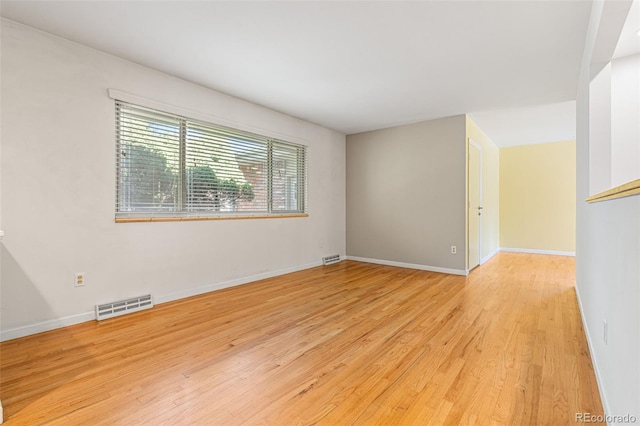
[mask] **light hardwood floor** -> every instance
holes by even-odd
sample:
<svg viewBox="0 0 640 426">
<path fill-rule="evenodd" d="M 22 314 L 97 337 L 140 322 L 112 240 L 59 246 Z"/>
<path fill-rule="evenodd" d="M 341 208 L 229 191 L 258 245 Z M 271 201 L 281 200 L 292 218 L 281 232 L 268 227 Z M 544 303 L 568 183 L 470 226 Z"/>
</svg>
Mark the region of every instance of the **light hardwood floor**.
<svg viewBox="0 0 640 426">
<path fill-rule="evenodd" d="M 603 413 L 574 291 L 574 260 L 568 257 L 502 253 L 464 277 L 346 261 L 157 306 L 151 310 L 100 322 L 92 322 L 2 343 L 0 389 L 6 424 L 112 425 L 167 424 L 235 425 L 240 424 L 363 424 L 455 424 L 556 425 L 573 424 L 577 412 Z"/>
</svg>

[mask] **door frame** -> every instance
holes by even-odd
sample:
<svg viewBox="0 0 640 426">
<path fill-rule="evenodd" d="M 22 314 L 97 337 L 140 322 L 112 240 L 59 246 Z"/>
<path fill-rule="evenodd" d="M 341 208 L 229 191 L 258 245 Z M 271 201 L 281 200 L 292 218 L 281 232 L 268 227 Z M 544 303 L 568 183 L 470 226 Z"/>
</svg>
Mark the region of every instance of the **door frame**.
<svg viewBox="0 0 640 426">
<path fill-rule="evenodd" d="M 469 150 L 473 148 L 477 149 L 479 154 L 479 194 L 478 194 L 481 207 L 483 203 L 483 153 L 482 146 L 470 138 L 468 139 L 469 145 Z M 482 265 L 483 254 L 482 252 L 483 234 L 482 230 L 483 214 L 480 214 L 478 221 L 478 266 Z M 467 215 L 469 215 L 470 203 L 469 197 L 470 193 L 470 185 L 471 177 L 468 171 L 468 181 L 467 204 Z M 467 246 L 467 269 L 470 270 L 469 257 L 469 252 L 470 244 Z M 468 241 L 470 243 L 470 228 L 467 223 Z M 469 170 L 470 153 L 467 157 L 467 170 Z M 469 221 L 471 217 L 467 216 L 467 220 Z"/>
</svg>

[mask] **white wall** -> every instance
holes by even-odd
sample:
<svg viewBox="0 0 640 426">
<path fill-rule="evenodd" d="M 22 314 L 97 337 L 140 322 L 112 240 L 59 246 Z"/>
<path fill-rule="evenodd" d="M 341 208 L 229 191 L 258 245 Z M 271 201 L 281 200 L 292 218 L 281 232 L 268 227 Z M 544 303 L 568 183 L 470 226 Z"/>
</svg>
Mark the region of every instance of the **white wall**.
<svg viewBox="0 0 640 426">
<path fill-rule="evenodd" d="M 593 67 L 598 71 L 590 82 L 589 100 L 590 104 L 589 120 L 590 132 L 590 196 L 640 178 L 640 113 L 640 54 L 615 59 L 604 65 L 600 64 Z"/>
<path fill-rule="evenodd" d="M 610 415 L 633 415 L 640 420 L 640 195 L 597 203 L 588 204 L 584 201 L 589 195 L 589 175 L 595 171 L 590 169 L 590 146 L 594 141 L 590 133 L 589 98 L 590 70 L 595 51 L 601 53 L 606 47 L 612 54 L 615 43 L 609 42 L 620 29 L 629 6 L 629 2 L 610 1 L 605 3 L 594 3 L 585 50 L 577 100 L 577 188 L 576 285 L 592 357 L 605 410 Z M 604 342 L 604 320 L 608 322 L 608 343 Z"/>
<path fill-rule="evenodd" d="M 611 110 L 611 67 L 609 63 L 590 80 L 589 99 L 589 133 L 590 137 L 589 150 L 590 171 L 589 176 L 589 194 L 593 195 L 611 188 Z"/>
<path fill-rule="evenodd" d="M 160 302 L 251 279 L 318 264 L 322 255 L 345 254 L 345 135 L 273 111 L 5 20 L 2 24 L 2 150 L 1 169 L 2 225 L 6 233 L 1 249 L 1 332 L 5 339 L 93 318 L 93 305 L 150 292 Z M 309 145 L 309 218 L 114 224 L 115 175 L 114 102 L 106 96 L 109 87 L 210 116 L 221 123 Z M 86 272 L 86 287 L 77 289 L 73 286 L 73 272 Z"/>
<path fill-rule="evenodd" d="M 611 186 L 618 186 L 640 178 L 640 55 L 637 54 L 613 60 L 611 64 L 611 115 Z"/>
<path fill-rule="evenodd" d="M 380 260 L 424 269 L 461 274 L 465 274 L 466 200 L 466 116 L 461 115 L 347 136 L 347 255 L 352 258 Z M 457 254 L 450 254 L 451 245 L 457 245 Z"/>
</svg>

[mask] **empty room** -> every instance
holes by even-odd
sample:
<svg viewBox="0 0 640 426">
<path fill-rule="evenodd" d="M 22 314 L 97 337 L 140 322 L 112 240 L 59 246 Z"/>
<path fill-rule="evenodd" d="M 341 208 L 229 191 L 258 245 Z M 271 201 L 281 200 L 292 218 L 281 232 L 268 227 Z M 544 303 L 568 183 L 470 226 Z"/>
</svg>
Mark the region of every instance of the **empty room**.
<svg viewBox="0 0 640 426">
<path fill-rule="evenodd" d="M 0 423 L 11 425 L 254 425 L 468 425 L 640 424 L 640 0 L 552 1 L 0 1 Z"/>
</svg>

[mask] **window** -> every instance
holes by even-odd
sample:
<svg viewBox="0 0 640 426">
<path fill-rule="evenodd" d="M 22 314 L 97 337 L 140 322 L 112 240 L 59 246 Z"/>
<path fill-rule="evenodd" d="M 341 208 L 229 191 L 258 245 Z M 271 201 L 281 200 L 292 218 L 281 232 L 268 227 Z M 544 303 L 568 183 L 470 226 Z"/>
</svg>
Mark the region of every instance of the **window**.
<svg viewBox="0 0 640 426">
<path fill-rule="evenodd" d="M 194 121 L 178 116 L 116 101 L 117 178 L 116 219 L 262 216 L 306 213 L 306 147 L 242 131 L 211 124 Z"/>
</svg>

